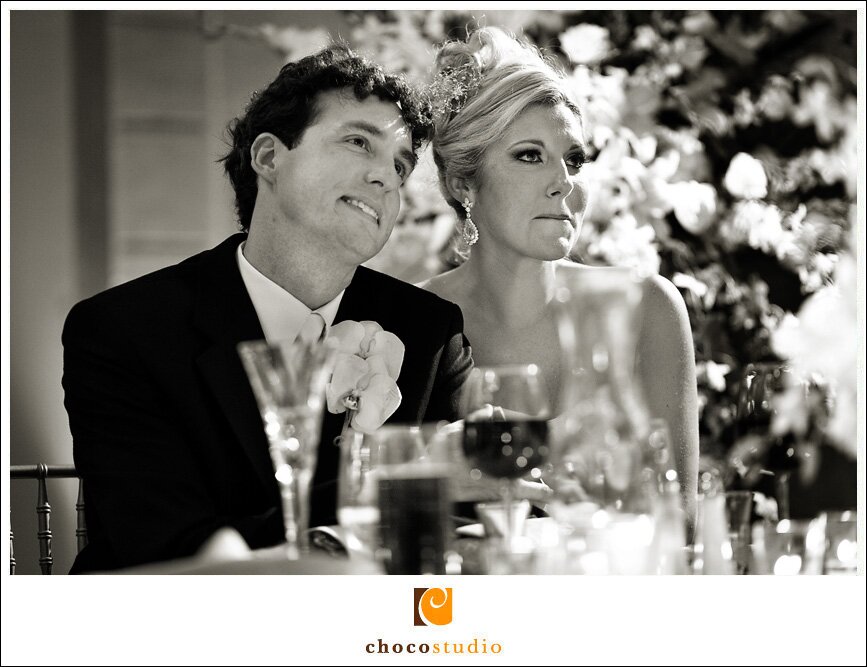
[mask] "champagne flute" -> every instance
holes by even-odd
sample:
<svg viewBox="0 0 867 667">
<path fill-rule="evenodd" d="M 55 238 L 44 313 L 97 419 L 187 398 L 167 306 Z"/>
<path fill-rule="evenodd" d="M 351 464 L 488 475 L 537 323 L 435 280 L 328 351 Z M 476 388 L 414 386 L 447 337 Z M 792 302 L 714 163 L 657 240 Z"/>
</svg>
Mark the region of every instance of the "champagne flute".
<svg viewBox="0 0 867 667">
<path fill-rule="evenodd" d="M 242 342 L 237 347 L 258 405 L 269 444 L 269 451 L 280 490 L 288 558 L 293 561 L 308 550 L 309 495 L 311 482 L 316 466 L 325 397 L 325 386 L 330 376 L 334 359 L 334 347 L 327 343 L 304 342 L 300 341 L 280 341 L 270 344 L 265 341 Z"/>
<path fill-rule="evenodd" d="M 542 472 L 541 468 L 549 456 L 548 433 L 549 403 L 545 393 L 540 368 L 534 364 L 516 364 L 503 366 L 477 367 L 469 378 L 464 397 L 465 420 L 464 437 L 464 451 L 469 461 L 482 472 L 500 480 L 500 488 L 505 515 L 504 536 L 507 553 L 511 552 L 514 536 L 513 500 L 518 479 L 528 474 L 535 479 L 540 479 Z"/>
</svg>

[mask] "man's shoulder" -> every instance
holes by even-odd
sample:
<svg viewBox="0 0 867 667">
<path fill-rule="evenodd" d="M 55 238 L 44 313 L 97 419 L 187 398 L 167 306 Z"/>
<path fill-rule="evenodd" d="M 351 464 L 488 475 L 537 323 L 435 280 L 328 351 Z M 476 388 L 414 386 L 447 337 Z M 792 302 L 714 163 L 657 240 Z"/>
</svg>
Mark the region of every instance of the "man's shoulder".
<svg viewBox="0 0 867 667">
<path fill-rule="evenodd" d="M 124 283 L 109 288 L 81 301 L 74 306 L 71 313 L 122 312 L 126 314 L 142 313 L 143 309 L 157 308 L 162 309 L 190 298 L 195 288 L 195 262 L 197 255 L 174 265 L 162 268 Z"/>
<path fill-rule="evenodd" d="M 201 268 L 218 254 L 228 255 L 235 237 L 231 237 L 216 247 L 200 252 L 173 265 L 167 266 L 100 292 L 77 303 L 70 312 L 66 322 L 87 319 L 133 323 L 145 319 L 153 323 L 186 310 L 194 300 L 201 278 Z"/>
<path fill-rule="evenodd" d="M 357 278 L 366 289 L 374 291 L 379 298 L 391 301 L 397 308 L 410 308 L 414 310 L 433 311 L 438 313 L 458 309 L 457 305 L 427 290 L 375 270 L 362 266 L 357 269 Z"/>
</svg>

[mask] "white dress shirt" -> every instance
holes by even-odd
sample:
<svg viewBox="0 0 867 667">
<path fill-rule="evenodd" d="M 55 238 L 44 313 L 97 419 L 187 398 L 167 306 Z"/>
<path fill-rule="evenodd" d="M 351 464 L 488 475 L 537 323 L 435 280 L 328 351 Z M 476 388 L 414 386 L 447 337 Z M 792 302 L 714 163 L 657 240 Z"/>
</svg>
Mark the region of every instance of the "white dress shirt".
<svg viewBox="0 0 867 667">
<path fill-rule="evenodd" d="M 295 340 L 313 312 L 324 321 L 323 337 L 333 322 L 345 290 L 340 292 L 333 300 L 313 311 L 284 289 L 265 276 L 249 263 L 243 255 L 244 242 L 237 249 L 237 261 L 243 282 L 250 297 L 267 341 L 271 343 L 280 340 Z"/>
</svg>

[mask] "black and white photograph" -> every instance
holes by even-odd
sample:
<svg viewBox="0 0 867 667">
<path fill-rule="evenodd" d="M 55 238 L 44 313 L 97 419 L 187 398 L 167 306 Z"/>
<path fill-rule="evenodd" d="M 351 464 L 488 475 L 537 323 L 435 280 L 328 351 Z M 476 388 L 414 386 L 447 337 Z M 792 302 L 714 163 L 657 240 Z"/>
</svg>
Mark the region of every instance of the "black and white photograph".
<svg viewBox="0 0 867 667">
<path fill-rule="evenodd" d="M 336 9 L 3 3 L 3 521 L 9 521 L 9 566 L 4 575 L 4 659 L 39 664 L 6 640 L 8 618 L 38 589 L 46 610 L 53 609 L 47 582 L 86 597 L 89 582 L 104 596 L 128 586 L 161 589 L 170 600 L 176 584 L 263 592 L 379 597 L 368 612 L 341 609 L 380 634 L 358 628 L 357 646 L 335 649 L 346 660 L 379 661 L 382 653 L 484 653 L 507 664 L 533 659 L 511 628 L 464 622 L 472 595 L 493 586 L 527 604 L 558 585 L 578 596 L 585 585 L 604 598 L 634 590 L 696 599 L 727 588 L 735 605 L 807 586 L 815 595 L 843 594 L 833 614 L 864 619 L 864 13 L 861 3 L 639 8 L 640 5 L 579 3 L 561 9 Z M 644 660 L 626 636 L 605 629 L 609 643 L 624 643 L 609 659 Z M 864 646 L 833 647 L 840 664 L 864 664 Z M 402 619 L 375 624 L 399 588 Z M 799 655 L 794 646 L 764 650 L 769 659 Z M 565 665 L 577 658 L 542 651 L 537 658 Z M 654 616 L 654 605 L 638 600 L 632 613 Z M 311 625 L 327 623 L 328 612 L 308 611 Z M 672 664 L 695 664 L 696 656 L 674 655 Z M 131 653 L 104 664 L 138 664 Z M 326 650 L 306 664 L 329 664 Z M 188 652 L 178 664 L 202 664 Z"/>
</svg>

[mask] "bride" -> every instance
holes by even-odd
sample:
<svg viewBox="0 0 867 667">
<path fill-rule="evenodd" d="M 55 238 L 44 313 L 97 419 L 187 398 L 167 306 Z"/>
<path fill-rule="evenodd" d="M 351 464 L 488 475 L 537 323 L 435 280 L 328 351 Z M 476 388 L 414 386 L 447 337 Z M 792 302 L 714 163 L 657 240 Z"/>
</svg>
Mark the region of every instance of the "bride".
<svg viewBox="0 0 867 667">
<path fill-rule="evenodd" d="M 431 279 L 422 286 L 461 307 L 476 366 L 535 362 L 541 369 L 551 397 L 557 395 L 560 384 L 560 351 L 552 302 L 558 271 L 604 271 L 608 269 L 583 266 L 567 259 L 577 238 L 588 200 L 588 190 L 581 173 L 586 156 L 581 115 L 562 78 L 532 47 L 526 46 L 496 28 L 483 28 L 471 34 L 465 42 L 446 43 L 438 55 L 433 148 L 442 194 L 459 216 L 462 237 L 471 252 L 462 266 Z M 694 353 L 686 307 L 677 289 L 661 276 L 652 276 L 644 290 L 644 321 L 638 342 L 635 374 L 643 385 L 650 414 L 666 419 L 670 429 L 688 516 L 693 517 L 698 461 L 698 416 Z"/>
</svg>

